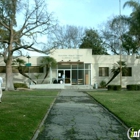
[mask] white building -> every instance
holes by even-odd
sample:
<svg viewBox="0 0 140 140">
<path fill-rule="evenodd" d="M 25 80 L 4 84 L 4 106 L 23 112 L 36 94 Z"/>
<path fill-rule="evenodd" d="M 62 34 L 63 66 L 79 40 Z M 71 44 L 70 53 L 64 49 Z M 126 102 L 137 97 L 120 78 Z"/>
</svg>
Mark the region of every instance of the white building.
<svg viewBox="0 0 140 140">
<path fill-rule="evenodd" d="M 92 85 L 92 87 L 95 83 L 99 85 L 100 85 L 101 80 L 102 81 L 108 82 L 112 76 L 111 70 L 113 66 L 113 64 L 121 60 L 119 55 L 92 55 L 92 50 L 90 49 L 57 49 L 51 53 L 50 56 L 56 59 L 57 63 L 57 67 L 51 69 L 48 76 L 46 81 L 44 82 L 47 84 L 53 84 L 54 79 L 58 80 L 59 85 L 61 80 L 63 80 L 63 84 L 68 85 Z M 126 87 L 127 84 L 140 84 L 140 59 L 137 59 L 135 55 L 122 55 L 122 61 L 125 61 L 127 65 L 128 69 L 128 73 L 127 74 L 122 72 L 122 87 Z M 29 68 L 29 73 L 27 72 L 30 76 L 31 77 L 40 84 L 43 78 L 45 72 L 45 68 L 40 68 L 40 61 L 43 57 L 31 57 L 29 60 L 32 65 Z M 24 77 L 15 70 L 15 72 L 13 69 L 14 82 L 21 82 L 28 83 L 28 79 Z M 0 74 L 5 80 L 5 71 L 4 69 L 5 65 L 1 57 L 0 59 Z M 119 75 L 109 84 L 115 84 L 119 85 L 120 83 L 120 75 Z M 28 59 L 24 57 L 23 59 L 28 62 Z M 65 81 L 62 76 L 64 73 L 65 77 Z M 38 79 L 34 77 L 37 77 L 34 75 L 38 75 Z"/>
</svg>

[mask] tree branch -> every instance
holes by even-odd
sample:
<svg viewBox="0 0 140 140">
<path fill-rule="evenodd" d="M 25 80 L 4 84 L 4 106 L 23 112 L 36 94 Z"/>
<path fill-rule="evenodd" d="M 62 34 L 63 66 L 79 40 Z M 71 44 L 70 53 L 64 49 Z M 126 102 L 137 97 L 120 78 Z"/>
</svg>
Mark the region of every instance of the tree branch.
<svg viewBox="0 0 140 140">
<path fill-rule="evenodd" d="M 33 43 L 30 45 L 23 45 L 19 47 L 14 48 L 12 51 L 12 52 L 22 49 L 27 49 L 32 47 L 30 46 L 33 46 L 34 43 Z"/>
<path fill-rule="evenodd" d="M 56 48 L 56 46 L 55 46 L 53 47 L 52 47 L 46 50 L 40 50 L 36 48 L 33 47 L 27 48 L 27 50 L 32 51 L 34 51 L 45 54 L 49 54 L 52 50 Z"/>
<path fill-rule="evenodd" d="M 1 21 L 0 20 L 0 24 L 6 28 L 6 29 L 10 30 L 9 26 L 5 24 Z"/>
</svg>

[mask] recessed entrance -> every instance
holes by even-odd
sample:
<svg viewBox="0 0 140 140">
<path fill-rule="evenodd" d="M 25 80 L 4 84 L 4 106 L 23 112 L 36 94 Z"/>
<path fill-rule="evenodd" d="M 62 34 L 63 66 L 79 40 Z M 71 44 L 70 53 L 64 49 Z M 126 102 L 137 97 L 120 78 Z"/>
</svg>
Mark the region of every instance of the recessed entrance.
<svg viewBox="0 0 140 140">
<path fill-rule="evenodd" d="M 69 64 L 65 63 L 60 63 L 59 65 L 58 63 L 57 76 L 58 83 L 62 83 L 76 85 L 90 85 L 91 82 L 89 81 L 91 81 L 90 76 L 91 78 L 91 73 L 90 64 L 78 63 L 73 63 Z"/>
</svg>

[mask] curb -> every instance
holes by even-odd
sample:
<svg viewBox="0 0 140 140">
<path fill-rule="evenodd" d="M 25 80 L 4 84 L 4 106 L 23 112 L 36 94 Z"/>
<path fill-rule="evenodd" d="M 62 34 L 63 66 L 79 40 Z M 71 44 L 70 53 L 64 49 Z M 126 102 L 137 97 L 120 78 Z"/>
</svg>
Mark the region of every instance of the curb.
<svg viewBox="0 0 140 140">
<path fill-rule="evenodd" d="M 32 140 L 36 140 L 40 132 L 41 128 L 43 125 L 51 110 L 55 102 L 61 91 L 59 92 L 58 93 L 56 97 L 52 103 L 51 103 L 50 107 L 44 117 L 37 129 L 34 134 L 32 138 L 30 139 Z"/>
</svg>

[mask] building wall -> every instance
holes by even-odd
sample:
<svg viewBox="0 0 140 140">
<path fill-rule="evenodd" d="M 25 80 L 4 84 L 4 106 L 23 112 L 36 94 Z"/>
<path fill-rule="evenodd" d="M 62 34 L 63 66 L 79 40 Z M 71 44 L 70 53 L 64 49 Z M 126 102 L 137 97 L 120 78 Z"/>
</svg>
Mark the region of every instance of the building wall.
<svg viewBox="0 0 140 140">
<path fill-rule="evenodd" d="M 91 68 L 91 85 L 95 85 L 93 84 L 96 83 L 99 85 L 102 80 L 108 82 L 112 75 L 111 70 L 113 66 L 113 64 L 120 60 L 120 56 L 118 55 L 92 55 L 92 50 L 90 49 L 56 49 L 58 50 L 53 50 L 50 55 L 50 56 L 55 58 L 57 62 L 79 62 L 90 63 L 92 67 Z M 122 76 L 122 84 L 124 88 L 127 84 L 140 84 L 140 59 L 136 59 L 136 56 L 134 55 L 130 56 L 122 56 L 122 61 L 125 61 L 128 67 L 132 67 L 132 76 Z M 28 79 L 22 76 L 21 74 L 17 73 L 13 73 L 14 78 L 14 82 L 23 82 L 28 83 Z M 40 61 L 42 58 L 43 57 L 32 56 L 29 60 L 29 61 L 32 65 L 33 66 L 38 66 L 40 65 Z M 99 76 L 99 67 L 109 67 L 109 76 Z M 52 77 L 49 73 L 46 83 L 50 83 L 50 78 L 53 78 L 57 76 L 56 71 L 52 71 Z M 120 75 L 119 75 L 109 84 L 120 84 Z M 5 66 L 5 64 L 2 57 L 0 57 L 0 66 Z M 39 74 L 37 73 L 32 73 L 31 76 L 35 81 L 35 75 Z M 5 75 L 4 73 L 0 73 L 0 77 L 1 75 L 4 79 L 5 82 Z M 44 77 L 44 73 L 41 73 L 39 79 L 41 79 Z M 21 57 L 27 62 L 28 62 L 28 59 L 25 57 Z"/>
<path fill-rule="evenodd" d="M 28 84 L 29 82 L 28 78 L 27 78 L 23 76 L 19 73 L 13 73 L 13 77 L 14 83 L 20 82 L 18 83 L 24 83 Z M 35 81 L 38 81 L 40 83 L 42 80 L 44 76 L 44 73 L 29 73 L 31 72 L 27 73 L 29 72 L 25 73 L 28 75 L 29 74 L 31 78 Z M 41 61 L 42 57 L 35 56 L 31 56 L 30 60 L 29 58 L 29 63 L 31 63 L 31 66 L 40 66 L 40 59 Z M 4 77 L 6 77 L 5 73 L 0 73 L 0 76 L 3 78 L 4 82 L 3 86 L 5 86 L 6 78 Z M 3 59 L 4 58 L 0 57 L 0 66 L 5 66 L 5 62 L 4 64 Z M 20 57 L 20 59 L 22 59 L 26 61 L 26 63 L 28 63 L 28 59 L 25 57 Z M 45 82 L 45 83 L 49 83 L 50 81 L 50 79 L 46 79 Z M 37 79 L 35 76 L 37 75 L 40 74 L 40 76 L 38 80 Z"/>
<path fill-rule="evenodd" d="M 93 64 L 93 71 L 92 69 L 93 75 L 93 83 L 98 83 L 99 85 L 102 80 L 103 80 L 107 82 L 108 82 L 112 75 L 111 70 L 113 66 L 113 64 L 120 60 L 120 56 L 118 55 L 93 55 L 93 61 L 92 66 Z M 134 55 L 130 56 L 122 56 L 122 61 L 125 61 L 127 65 L 127 67 L 132 67 L 132 76 L 122 76 L 122 86 L 124 87 L 128 84 L 140 84 L 140 59 L 136 59 L 136 56 Z M 99 67 L 109 67 L 109 76 L 107 76 L 103 77 L 99 76 Z M 111 84 L 120 84 L 120 74 L 110 83 Z"/>
<path fill-rule="evenodd" d="M 118 55 L 92 55 L 92 50 L 90 49 L 57 49 L 59 50 L 55 50 L 51 55 L 53 57 L 58 61 L 56 62 L 62 62 L 60 61 L 68 62 L 69 60 L 73 62 L 78 62 L 76 61 L 80 60 L 80 62 L 89 63 L 91 63 L 92 68 L 91 79 L 91 84 L 97 83 L 99 85 L 102 80 L 103 82 L 103 80 L 107 82 L 109 81 L 112 75 L 111 70 L 113 66 L 113 64 L 118 62 L 120 60 L 120 56 Z M 136 56 L 134 55 L 129 56 L 125 55 L 122 55 L 122 61 L 125 61 L 127 65 L 127 67 L 132 67 L 132 76 L 122 76 L 122 86 L 124 87 L 128 84 L 140 84 L 140 73 L 139 75 L 140 67 L 140 59 L 136 59 Z M 99 76 L 99 67 L 109 67 L 109 76 L 105 76 L 103 77 Z M 120 74 L 110 83 L 111 84 L 120 84 Z"/>
<path fill-rule="evenodd" d="M 69 62 L 69 60 L 72 62 L 78 62 L 80 59 L 80 62 L 88 63 L 92 63 L 92 50 L 90 49 L 59 49 L 52 51 L 52 52 L 50 56 L 55 58 L 57 62 L 63 62 L 61 61 L 68 62 Z"/>
</svg>

